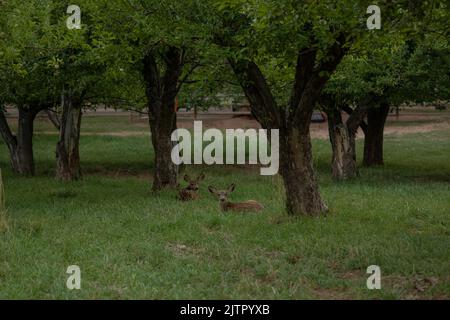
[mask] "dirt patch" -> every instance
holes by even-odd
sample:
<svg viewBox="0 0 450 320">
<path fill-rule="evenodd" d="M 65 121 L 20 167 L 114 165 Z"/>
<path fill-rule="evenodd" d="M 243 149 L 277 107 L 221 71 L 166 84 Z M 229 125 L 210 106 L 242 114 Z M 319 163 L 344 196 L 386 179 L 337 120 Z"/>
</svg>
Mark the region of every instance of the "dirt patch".
<svg viewBox="0 0 450 320">
<path fill-rule="evenodd" d="M 131 131 L 120 131 L 116 132 L 106 132 L 90 133 L 86 133 L 86 135 L 106 136 L 126 137 L 135 136 L 149 136 L 151 135 L 147 132 Z"/>
<path fill-rule="evenodd" d="M 436 131 L 450 130 L 450 114 L 446 113 L 435 113 L 426 112 L 422 113 L 408 113 L 400 114 L 399 118 L 394 115 L 389 115 L 385 130 L 385 135 L 402 135 L 414 133 L 424 133 Z M 252 128 L 257 129 L 261 128 L 258 122 L 249 116 L 235 116 L 237 117 L 204 119 L 199 118 L 203 123 L 203 129 L 213 128 L 224 129 L 248 129 Z M 312 138 L 319 139 L 329 139 L 328 126 L 326 121 L 321 123 L 311 123 L 310 129 Z M 182 128 L 193 129 L 193 119 L 183 119 L 178 121 L 178 127 Z M 358 139 L 364 137 L 362 130 L 359 130 L 357 134 Z M 348 117 L 344 115 L 344 120 Z"/>
<path fill-rule="evenodd" d="M 125 131 L 105 132 L 94 132 L 84 131 L 80 132 L 81 136 L 110 136 L 121 137 L 140 136 L 149 136 L 151 135 L 147 132 L 133 131 Z M 59 135 L 59 133 L 55 131 L 38 131 L 38 133 L 48 135 Z"/>
<path fill-rule="evenodd" d="M 100 167 L 85 169 L 83 173 L 86 175 L 100 176 L 104 177 L 119 178 L 127 178 L 132 177 L 140 180 L 151 181 L 153 176 L 151 169 L 143 171 L 136 171 L 125 169 L 109 169 Z"/>
<path fill-rule="evenodd" d="M 185 245 L 180 243 L 169 243 L 166 245 L 166 249 L 174 254 L 175 256 L 180 257 L 184 257 L 189 255 L 193 255 L 195 256 L 199 255 L 202 251 L 202 250 Z"/>
<path fill-rule="evenodd" d="M 197 119 L 202 121 L 202 125 L 204 130 L 209 128 L 226 129 L 249 129 L 253 128 L 257 129 L 261 128 L 260 124 L 250 116 L 215 116 L 217 117 L 201 118 Z M 192 129 L 194 124 L 194 119 L 179 119 L 177 122 L 177 126 L 180 128 Z"/>
<path fill-rule="evenodd" d="M 337 289 L 333 288 L 322 288 L 316 287 L 311 289 L 312 294 L 314 295 L 316 299 L 325 300 L 350 300 L 354 299 L 354 296 L 350 294 L 346 288 Z"/>
<path fill-rule="evenodd" d="M 448 295 L 444 297 L 441 293 L 436 294 L 431 292 L 433 288 L 441 282 L 445 281 L 444 279 L 440 279 L 436 277 L 424 277 L 418 276 L 408 277 L 397 275 L 388 275 L 384 276 L 382 282 L 384 286 L 394 290 L 403 292 L 402 296 L 406 299 L 410 300 L 423 299 L 448 299 Z"/>
<path fill-rule="evenodd" d="M 427 123 L 422 125 L 404 126 L 397 126 L 390 124 L 385 128 L 385 134 L 390 135 L 402 135 L 416 133 L 426 133 L 434 131 L 439 131 L 450 130 L 450 122 L 440 122 L 436 123 Z"/>
<path fill-rule="evenodd" d="M 432 112 L 416 112 L 412 113 L 404 112 L 398 117 L 392 114 L 389 115 L 386 125 L 385 132 L 386 135 L 402 135 L 416 133 L 426 133 L 436 131 L 450 130 L 450 113 L 446 112 L 442 113 Z M 203 130 L 211 128 L 215 128 L 223 130 L 228 129 L 261 129 L 260 125 L 255 119 L 248 115 L 212 114 L 203 114 L 196 119 L 202 122 Z M 140 128 L 135 131 L 128 130 L 97 132 L 81 131 L 82 136 L 110 136 L 121 137 L 144 136 L 149 136 L 148 124 L 146 120 L 138 119 L 129 124 L 135 128 Z M 311 137 L 315 139 L 329 139 L 328 128 L 327 121 L 320 123 L 311 123 Z M 177 124 L 178 128 L 192 129 L 195 120 L 192 118 L 179 117 Z M 42 134 L 57 135 L 58 131 L 37 131 Z M 358 130 L 357 138 L 364 138 L 362 130 Z M 343 115 L 344 122 L 348 116 Z"/>
</svg>

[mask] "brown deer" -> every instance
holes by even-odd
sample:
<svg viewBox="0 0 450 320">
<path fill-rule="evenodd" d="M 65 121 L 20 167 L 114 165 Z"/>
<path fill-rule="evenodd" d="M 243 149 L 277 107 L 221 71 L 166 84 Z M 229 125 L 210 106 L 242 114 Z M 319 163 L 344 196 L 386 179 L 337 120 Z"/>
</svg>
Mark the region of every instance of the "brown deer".
<svg viewBox="0 0 450 320">
<path fill-rule="evenodd" d="M 184 179 L 187 183 L 188 181 L 188 186 L 184 188 L 179 190 L 178 194 L 178 198 L 180 201 L 184 201 L 197 200 L 199 197 L 198 191 L 199 189 L 199 182 L 201 182 L 205 177 L 206 176 L 202 173 L 195 179 L 191 179 L 188 175 L 184 175 Z M 178 185 L 179 189 L 180 185 Z"/>
<path fill-rule="evenodd" d="M 209 186 L 208 189 L 211 193 L 216 195 L 219 198 L 221 210 L 225 212 L 228 211 L 249 211 L 258 212 L 262 210 L 263 206 L 255 200 L 250 200 L 243 202 L 233 203 L 228 200 L 228 195 L 235 190 L 235 185 L 233 182 L 227 190 L 217 190 L 214 186 Z"/>
</svg>

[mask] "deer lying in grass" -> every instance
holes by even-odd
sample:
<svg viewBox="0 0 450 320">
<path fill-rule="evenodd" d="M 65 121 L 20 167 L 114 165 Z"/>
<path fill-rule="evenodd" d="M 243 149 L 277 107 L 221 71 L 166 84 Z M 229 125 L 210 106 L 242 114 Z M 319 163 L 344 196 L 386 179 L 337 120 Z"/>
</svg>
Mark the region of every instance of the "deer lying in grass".
<svg viewBox="0 0 450 320">
<path fill-rule="evenodd" d="M 227 190 L 217 190 L 214 186 L 209 186 L 208 189 L 211 193 L 216 195 L 219 198 L 221 210 L 225 212 L 228 211 L 249 211 L 258 212 L 264 209 L 262 205 L 256 201 L 252 200 L 244 201 L 246 202 L 233 203 L 228 200 L 228 195 L 235 190 L 235 185 L 233 182 Z"/>
<path fill-rule="evenodd" d="M 184 179 L 187 183 L 188 181 L 188 186 L 178 191 L 178 199 L 182 201 L 197 200 L 199 197 L 198 191 L 199 189 L 199 182 L 201 182 L 205 177 L 206 176 L 202 173 L 195 179 L 191 179 L 188 175 L 184 175 Z"/>
</svg>

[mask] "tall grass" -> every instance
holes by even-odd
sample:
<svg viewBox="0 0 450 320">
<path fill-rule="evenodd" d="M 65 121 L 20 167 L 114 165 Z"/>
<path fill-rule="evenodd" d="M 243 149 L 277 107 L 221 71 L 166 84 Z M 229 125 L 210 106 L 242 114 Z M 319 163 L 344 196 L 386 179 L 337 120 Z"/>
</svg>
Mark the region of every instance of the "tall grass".
<svg viewBox="0 0 450 320">
<path fill-rule="evenodd" d="M 385 142 L 385 167 L 360 168 L 360 177 L 339 183 L 332 180 L 329 167 L 331 152 L 328 140 L 313 139 L 315 166 L 322 196 L 330 208 L 328 216 L 319 218 L 289 217 L 285 212 L 283 181 L 280 176 L 269 177 L 259 175 L 257 168 L 238 166 L 185 166 L 185 173 L 196 175 L 203 171 L 207 177 L 200 187 L 201 198 L 194 202 L 181 203 L 176 200 L 176 192 L 166 190 L 157 195 L 151 192 L 151 174 L 154 169 L 153 152 L 148 135 L 124 136 L 82 135 L 80 148 L 84 174 L 83 180 L 67 184 L 54 179 L 54 148 L 58 135 L 36 134 L 34 143 L 37 174 L 34 178 L 19 177 L 10 170 L 7 148 L 0 141 L 0 167 L 4 168 L 9 232 L 0 235 L 0 298 L 19 299 L 325 299 L 450 299 L 449 263 L 450 259 L 450 161 L 450 129 L 440 131 L 402 135 L 387 135 Z M 231 201 L 257 200 L 266 207 L 261 214 L 220 213 L 218 201 L 206 189 L 210 184 L 223 188 L 236 183 L 236 190 L 230 197 Z M 67 266 L 74 264 L 82 268 L 83 290 L 67 290 Z M 367 290 L 368 265 L 379 265 L 382 273 L 382 290 Z M 358 140 L 358 160 L 362 157 L 362 141 Z"/>
<path fill-rule="evenodd" d="M 0 233 L 3 233 L 9 230 L 9 225 L 8 220 L 5 203 L 5 195 L 3 182 L 1 168 L 0 170 Z"/>
</svg>

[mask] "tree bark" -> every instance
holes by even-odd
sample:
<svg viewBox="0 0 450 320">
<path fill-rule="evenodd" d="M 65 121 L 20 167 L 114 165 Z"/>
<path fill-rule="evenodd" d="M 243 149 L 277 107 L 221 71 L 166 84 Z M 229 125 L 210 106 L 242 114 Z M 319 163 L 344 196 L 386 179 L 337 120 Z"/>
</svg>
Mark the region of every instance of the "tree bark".
<svg viewBox="0 0 450 320">
<path fill-rule="evenodd" d="M 167 187 L 175 188 L 177 184 L 178 166 L 174 164 L 171 158 L 171 151 L 175 144 L 171 140 L 171 134 L 176 128 L 176 120 L 177 118 L 175 108 L 176 98 L 179 88 L 178 87 L 183 65 L 183 51 L 173 47 L 169 47 L 161 60 L 165 61 L 165 70 L 164 75 L 160 76 L 160 69 L 157 64 L 155 56 L 150 51 L 145 55 L 143 61 L 143 74 L 146 86 L 146 93 L 148 104 L 148 109 L 149 123 L 151 131 L 151 139 L 155 154 L 152 191 L 159 191 Z"/>
<path fill-rule="evenodd" d="M 80 129 L 81 125 L 82 112 L 81 101 L 68 95 L 64 97 L 63 106 L 63 110 L 60 123 L 60 134 L 56 149 L 56 178 L 65 181 L 71 181 L 81 179 L 81 172 L 79 150 Z"/>
<path fill-rule="evenodd" d="M 19 169 L 17 155 L 18 142 L 16 136 L 13 134 L 7 121 L 4 110 L 0 105 L 0 133 L 4 141 L 8 148 L 10 156 L 11 167 L 14 172 L 18 173 Z"/>
<path fill-rule="evenodd" d="M 334 179 L 343 180 L 356 177 L 357 175 L 356 157 L 355 138 L 355 134 L 348 129 L 347 125 L 343 123 L 340 109 L 328 113 L 329 135 L 332 148 L 332 175 Z"/>
<path fill-rule="evenodd" d="M 159 191 L 167 187 L 176 187 L 177 183 L 178 168 L 173 162 L 171 158 L 171 152 L 174 145 L 171 139 L 171 132 L 176 129 L 176 124 L 158 122 L 150 120 L 151 133 L 152 137 L 152 142 L 155 154 L 155 163 L 153 175 L 153 185 L 152 187 L 153 191 Z"/>
<path fill-rule="evenodd" d="M 44 109 L 44 107 L 28 107 L 18 106 L 19 115 L 17 136 L 13 135 L 8 124 L 3 109 L 0 113 L 0 130 L 3 138 L 9 149 L 12 170 L 16 173 L 23 175 L 35 175 L 35 168 L 33 152 L 33 141 L 34 121 L 37 114 L 40 110 Z"/>
<path fill-rule="evenodd" d="M 368 121 L 367 132 L 365 136 L 364 149 L 364 154 L 363 165 L 367 167 L 375 166 L 384 164 L 383 157 L 383 140 L 385 123 L 389 112 L 389 104 L 385 103 L 381 103 L 379 107 L 374 107 L 369 110 L 367 117 Z"/>
<path fill-rule="evenodd" d="M 57 115 L 55 111 L 47 109 L 46 111 L 48 118 L 50 121 L 54 126 L 57 130 L 60 130 L 61 126 L 61 122 Z"/>
<path fill-rule="evenodd" d="M 288 129 L 288 131 L 281 134 L 280 149 L 280 168 L 286 192 L 286 207 L 288 214 L 295 215 L 302 215 L 317 216 L 328 210 L 321 197 L 318 184 L 313 167 L 311 142 L 309 132 L 306 134 L 301 134 L 299 129 Z"/>
<path fill-rule="evenodd" d="M 37 114 L 34 110 L 30 110 L 22 108 L 19 108 L 19 120 L 17 138 L 18 143 L 17 146 L 16 157 L 17 163 L 18 173 L 25 175 L 34 175 L 35 171 L 34 163 L 33 148 L 33 142 L 34 120 Z"/>
</svg>

